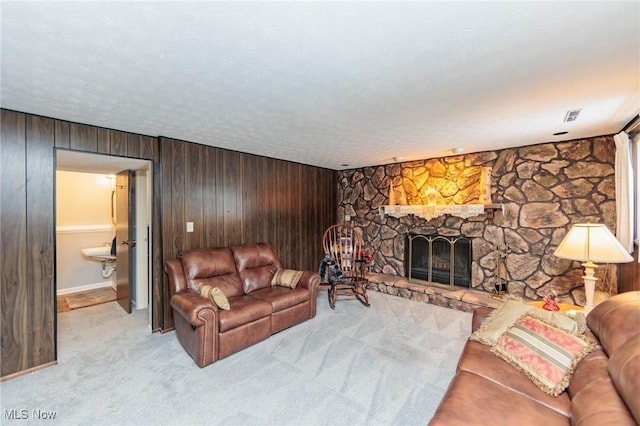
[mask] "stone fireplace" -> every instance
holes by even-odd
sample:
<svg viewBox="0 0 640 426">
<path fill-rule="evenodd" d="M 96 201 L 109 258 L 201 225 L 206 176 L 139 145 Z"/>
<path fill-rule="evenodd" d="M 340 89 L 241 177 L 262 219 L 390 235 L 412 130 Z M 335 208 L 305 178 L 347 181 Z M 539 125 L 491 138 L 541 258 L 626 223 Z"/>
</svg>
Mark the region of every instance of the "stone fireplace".
<svg viewBox="0 0 640 426">
<path fill-rule="evenodd" d="M 452 288 L 458 286 L 469 288 L 471 284 L 472 248 L 470 240 L 464 237 L 452 237 L 440 235 L 430 235 L 407 233 L 406 237 L 404 262 L 405 276 L 409 278 L 434 283 L 448 284 Z"/>
<path fill-rule="evenodd" d="M 614 171 L 615 145 L 611 136 L 606 136 L 573 141 L 541 144 L 509 149 L 347 170 L 338 172 L 338 222 L 349 215 L 353 224 L 363 230 L 365 249 L 373 254 L 372 272 L 401 278 L 407 276 L 407 234 L 439 235 L 450 238 L 464 237 L 470 241 L 471 259 L 470 289 L 494 293 L 497 279 L 496 271 L 500 270 L 510 294 L 533 299 L 539 299 L 554 292 L 561 302 L 581 305 L 584 301 L 582 269 L 579 263 L 557 258 L 552 254 L 572 224 L 584 222 L 605 223 L 611 230 L 615 229 L 615 180 Z M 426 218 L 415 214 L 408 214 L 398 217 L 388 214 L 380 215 L 380 208 L 392 204 L 397 211 L 403 206 L 425 205 L 434 202 L 439 205 L 455 207 L 483 203 L 482 196 L 490 195 L 488 202 L 503 205 L 491 222 L 485 213 L 468 217 L 461 217 L 448 213 Z M 614 264 L 598 269 L 597 290 L 617 293 L 617 269 Z M 498 251 L 503 251 L 502 269 L 497 266 Z M 492 170 L 489 179 L 482 182 L 485 168 Z M 427 188 L 435 188 L 437 197 L 428 197 Z"/>
</svg>

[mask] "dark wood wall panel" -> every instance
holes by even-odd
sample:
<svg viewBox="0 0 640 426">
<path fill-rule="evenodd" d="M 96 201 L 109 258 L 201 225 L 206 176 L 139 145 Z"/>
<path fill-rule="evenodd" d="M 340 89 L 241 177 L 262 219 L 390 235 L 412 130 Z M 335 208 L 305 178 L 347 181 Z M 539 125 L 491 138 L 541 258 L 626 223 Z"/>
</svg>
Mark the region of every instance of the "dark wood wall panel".
<svg viewBox="0 0 640 426">
<path fill-rule="evenodd" d="M 262 241 L 269 242 L 276 249 L 284 267 L 316 270 L 322 257 L 321 238 L 323 230 L 336 220 L 336 177 L 334 171 L 268 158 L 210 147 L 161 137 L 164 194 L 163 199 L 163 211 L 164 259 L 170 259 L 185 251 L 200 247 L 215 247 Z M 194 233 L 185 233 L 188 220 L 194 222 Z M 164 325 L 169 326 L 171 308 L 167 307 Z M 166 238 L 171 234 L 171 242 Z"/>
<path fill-rule="evenodd" d="M 186 221 L 195 223 L 193 232 L 186 232 L 186 222 L 182 224 L 185 228 L 186 244 L 191 247 L 203 247 L 205 241 L 204 234 L 203 207 L 203 186 L 204 182 L 203 175 L 203 146 L 194 144 L 188 144 L 186 148 L 185 186 L 190 189 L 185 194 L 185 198 L 184 209 Z"/>
<path fill-rule="evenodd" d="M 110 131 L 107 129 L 101 128 L 97 128 L 97 152 L 101 154 L 111 154 Z"/>
<path fill-rule="evenodd" d="M 334 222 L 336 213 L 336 172 L 328 170 L 176 140 L 139 135 L 0 109 L 2 114 L 0 156 L 1 161 L 0 252 L 1 361 L 0 373 L 3 378 L 55 361 L 56 349 L 54 180 L 55 174 L 55 149 L 63 149 L 151 160 L 153 176 L 152 281 L 152 329 L 156 331 L 173 329 L 168 284 L 163 269 L 164 261 L 192 248 L 226 246 L 253 241 L 266 241 L 274 245 L 285 267 L 315 270 L 321 257 L 320 237 L 324 228 Z M 194 233 L 186 233 L 187 221 L 194 222 Z"/>
<path fill-rule="evenodd" d="M 240 154 L 232 151 L 223 151 L 223 168 L 222 185 L 224 191 L 222 195 L 223 207 L 223 224 L 222 228 L 223 234 L 223 245 L 226 245 L 242 242 L 242 225 L 243 225 L 240 199 L 242 179 L 241 170 Z"/>
<path fill-rule="evenodd" d="M 152 247 L 153 267 L 151 272 L 153 313 L 152 328 L 157 331 L 164 327 L 164 307 L 168 298 L 163 294 L 162 247 L 160 199 L 162 188 L 160 154 L 157 138 L 139 135 L 130 136 L 126 133 L 1 109 L 2 116 L 0 123 L 2 142 L 0 146 L 1 171 L 0 238 L 0 307 L 1 377 L 11 376 L 55 361 L 56 355 L 55 255 L 54 238 L 55 233 L 54 210 L 55 149 L 60 148 L 92 153 L 113 154 L 151 160 L 154 179 Z M 117 133 L 115 149 L 112 145 L 112 132 Z"/>
<path fill-rule="evenodd" d="M 206 243 L 213 247 L 223 246 L 222 232 L 221 232 L 223 224 L 222 217 L 222 199 L 220 195 L 223 193 L 220 183 L 222 182 L 222 157 L 216 148 L 204 149 L 204 161 L 206 165 L 204 169 L 203 200 L 203 231 Z"/>
<path fill-rule="evenodd" d="M 69 127 L 70 147 L 71 149 L 76 150 L 97 153 L 98 144 L 97 139 L 97 128 L 95 127 L 77 123 L 70 123 Z"/>
<path fill-rule="evenodd" d="M 171 227 L 164 233 L 165 237 L 170 234 L 173 243 L 171 249 L 178 254 L 182 252 L 181 248 L 186 247 L 185 212 L 185 152 L 187 147 L 185 143 L 180 143 L 173 152 L 173 157 L 163 157 L 163 161 L 171 161 L 171 170 L 173 175 L 171 183 L 171 199 L 172 219 L 170 223 Z"/>
<path fill-rule="evenodd" d="M 153 267 L 151 272 L 152 282 L 152 293 L 149 300 L 152 307 L 152 330 L 157 331 L 162 329 L 165 302 L 169 300 L 163 293 L 163 278 L 164 274 L 163 269 L 162 242 L 162 223 L 161 219 L 162 205 L 162 174 L 161 153 L 157 138 L 139 135 L 141 147 L 139 152 L 142 159 L 152 160 L 151 169 L 153 177 L 152 200 L 152 229 L 150 230 L 152 238 L 151 253 L 152 263 Z"/>
<path fill-rule="evenodd" d="M 26 131 L 27 184 L 26 193 L 27 245 L 26 262 L 28 266 L 26 280 L 30 304 L 28 315 L 32 327 L 29 344 L 30 366 L 36 366 L 45 364 L 56 360 L 55 320 L 56 310 L 56 302 L 54 280 L 54 204 L 53 200 L 55 171 L 52 154 L 55 143 L 54 135 L 55 123 L 52 119 L 32 115 L 27 116 Z"/>
<path fill-rule="evenodd" d="M 65 121 L 55 120 L 55 147 L 57 148 L 70 149 L 70 138 L 69 131 L 70 123 Z"/>
<path fill-rule="evenodd" d="M 128 154 L 128 137 L 127 133 L 119 131 L 113 130 L 109 130 L 110 140 L 110 155 L 122 156 L 126 157 Z"/>
<path fill-rule="evenodd" d="M 127 151 L 126 156 L 131 157 L 138 158 L 140 155 L 140 149 L 139 145 L 140 143 L 140 139 L 139 135 L 129 133 L 127 136 Z"/>
<path fill-rule="evenodd" d="M 269 193 L 266 189 L 270 187 L 269 174 L 267 173 L 268 163 L 272 160 L 267 158 L 261 157 L 256 162 L 256 173 L 257 179 L 255 185 L 256 191 L 255 191 L 257 200 L 255 210 L 255 219 L 257 239 L 260 241 L 271 241 L 270 235 L 271 229 L 271 221 L 270 216 L 273 212 L 272 207 L 269 202 Z"/>
<path fill-rule="evenodd" d="M 638 263 L 638 258 L 640 251 L 638 244 L 634 244 L 633 262 L 631 262 L 618 265 L 619 275 L 618 293 L 630 291 L 640 291 L 640 263 Z"/>
<path fill-rule="evenodd" d="M 0 273 L 1 278 L 0 301 L 1 312 L 0 337 L 0 373 L 2 377 L 34 366 L 30 364 L 29 346 L 30 324 L 29 311 L 30 305 L 27 281 L 27 244 L 26 231 L 27 227 L 26 208 L 27 199 L 26 186 L 26 120 L 24 114 L 3 110 L 1 114 L 1 132 L 0 159 L 2 166 L 0 170 L 1 186 L 0 201 Z"/>
<path fill-rule="evenodd" d="M 138 156 L 141 158 L 145 158 L 157 160 L 159 159 L 158 152 L 158 145 L 157 138 L 150 137 L 148 136 L 138 135 Z"/>
<path fill-rule="evenodd" d="M 170 140 L 160 139 L 161 175 L 161 186 L 162 190 L 161 207 L 162 214 L 161 219 L 161 224 L 162 246 L 161 263 L 164 269 L 164 257 L 166 257 L 166 253 L 175 253 L 173 239 L 173 233 L 170 225 L 173 221 L 173 182 L 172 178 L 174 174 L 173 167 L 173 145 Z M 172 324 L 172 313 L 170 308 L 165 308 L 166 303 L 170 298 L 170 293 L 165 273 L 164 272 L 160 291 L 156 291 L 153 296 L 154 304 L 154 309 L 157 305 L 161 310 L 161 320 L 158 324 L 159 328 L 164 328 L 164 324 Z"/>
</svg>

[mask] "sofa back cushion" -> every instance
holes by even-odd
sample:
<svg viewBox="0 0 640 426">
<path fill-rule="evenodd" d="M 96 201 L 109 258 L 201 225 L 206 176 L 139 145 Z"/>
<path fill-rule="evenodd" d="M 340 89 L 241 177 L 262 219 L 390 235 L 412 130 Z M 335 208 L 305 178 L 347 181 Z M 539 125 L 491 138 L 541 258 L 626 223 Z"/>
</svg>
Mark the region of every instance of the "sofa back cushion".
<svg viewBox="0 0 640 426">
<path fill-rule="evenodd" d="M 281 268 L 280 262 L 272 247 L 267 243 L 250 243 L 232 247 L 233 257 L 241 280 L 243 285 L 244 293 L 248 294 L 254 291 L 271 286 L 272 279 L 276 271 Z"/>
<path fill-rule="evenodd" d="M 165 262 L 165 271 L 168 275 L 169 281 L 170 294 L 173 295 L 188 288 L 188 284 L 185 276 L 184 269 L 180 260 L 178 259 L 170 259 Z"/>
<path fill-rule="evenodd" d="M 638 333 L 638 324 L 640 324 L 640 291 L 632 291 L 618 294 L 604 301 L 596 306 L 587 316 L 587 324 L 589 328 L 598 339 L 607 355 L 611 356 L 618 348 L 633 336 Z"/>
<path fill-rule="evenodd" d="M 608 371 L 617 390 L 624 400 L 627 406 L 633 415 L 637 424 L 640 424 L 640 332 L 618 348 L 616 352 L 611 355 L 608 367 Z"/>
<path fill-rule="evenodd" d="M 183 266 L 188 286 L 191 290 L 199 293 L 201 285 L 207 285 L 220 288 L 224 295 L 228 297 L 239 296 L 243 294 L 243 287 L 235 265 L 232 253 L 229 248 L 199 248 L 184 253 L 179 256 Z"/>
</svg>

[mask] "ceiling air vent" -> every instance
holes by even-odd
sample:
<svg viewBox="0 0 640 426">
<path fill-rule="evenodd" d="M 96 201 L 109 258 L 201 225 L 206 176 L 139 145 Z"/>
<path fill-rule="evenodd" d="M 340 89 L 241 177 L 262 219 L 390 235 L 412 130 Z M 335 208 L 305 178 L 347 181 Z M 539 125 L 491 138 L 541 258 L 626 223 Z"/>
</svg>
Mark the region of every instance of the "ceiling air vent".
<svg viewBox="0 0 640 426">
<path fill-rule="evenodd" d="M 577 109 L 575 110 L 571 110 L 567 111 L 566 116 L 565 114 L 564 122 L 571 122 L 576 120 L 581 110 L 582 109 Z"/>
</svg>

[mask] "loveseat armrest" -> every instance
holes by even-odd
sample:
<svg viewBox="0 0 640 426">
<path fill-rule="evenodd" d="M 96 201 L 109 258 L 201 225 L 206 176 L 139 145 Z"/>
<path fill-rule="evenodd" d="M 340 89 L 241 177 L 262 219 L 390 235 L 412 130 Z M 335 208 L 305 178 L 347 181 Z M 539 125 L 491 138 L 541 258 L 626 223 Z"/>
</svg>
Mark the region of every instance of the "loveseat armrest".
<svg viewBox="0 0 640 426">
<path fill-rule="evenodd" d="M 218 308 L 210 300 L 199 295 L 199 294 L 189 290 L 185 290 L 172 295 L 170 302 L 173 309 L 183 317 L 191 324 L 196 327 L 203 325 L 204 322 L 199 313 L 205 309 L 210 310 L 217 314 Z"/>
<path fill-rule="evenodd" d="M 317 272 L 309 271 L 304 271 L 298 282 L 297 287 L 308 289 L 312 290 L 317 289 L 320 283 L 320 277 Z"/>
<path fill-rule="evenodd" d="M 494 309 L 487 307 L 479 307 L 474 309 L 472 319 L 472 332 L 476 331 L 487 317 Z"/>
</svg>

